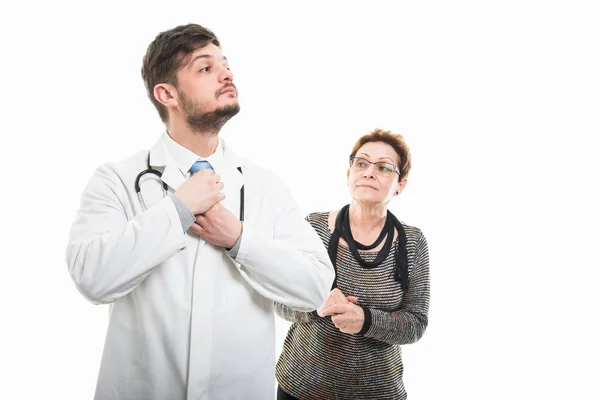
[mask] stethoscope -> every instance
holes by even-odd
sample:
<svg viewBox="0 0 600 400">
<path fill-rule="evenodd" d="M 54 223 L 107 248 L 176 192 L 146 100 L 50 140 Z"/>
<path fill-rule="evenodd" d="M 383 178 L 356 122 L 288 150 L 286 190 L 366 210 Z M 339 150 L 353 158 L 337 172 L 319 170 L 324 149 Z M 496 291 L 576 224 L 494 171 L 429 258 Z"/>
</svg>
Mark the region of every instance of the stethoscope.
<svg viewBox="0 0 600 400">
<path fill-rule="evenodd" d="M 156 176 L 161 179 L 163 173 L 157 170 L 152 168 L 150 164 L 150 152 L 147 158 L 147 169 L 139 173 L 136 178 L 134 184 L 136 193 L 142 207 L 145 212 L 147 207 L 141 193 L 140 180 L 144 175 L 148 174 L 152 174 Z M 244 195 L 244 185 L 241 186 L 240 193 L 240 208 L 239 217 L 240 221 L 244 221 L 244 206 L 245 202 Z M 162 184 L 163 194 L 165 198 L 168 192 L 168 187 L 166 183 L 161 180 Z M 241 166 L 238 166 L 237 168 L 239 172 L 243 174 Z"/>
</svg>

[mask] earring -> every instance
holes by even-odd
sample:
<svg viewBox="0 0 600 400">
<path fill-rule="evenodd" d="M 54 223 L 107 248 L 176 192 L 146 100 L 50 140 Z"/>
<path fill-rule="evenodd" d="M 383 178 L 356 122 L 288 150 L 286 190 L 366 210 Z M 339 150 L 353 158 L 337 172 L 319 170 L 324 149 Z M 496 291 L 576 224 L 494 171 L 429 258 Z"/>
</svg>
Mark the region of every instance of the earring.
<svg viewBox="0 0 600 400">
<path fill-rule="evenodd" d="M 400 193 L 397 191 L 394 193 L 397 195 Z"/>
</svg>

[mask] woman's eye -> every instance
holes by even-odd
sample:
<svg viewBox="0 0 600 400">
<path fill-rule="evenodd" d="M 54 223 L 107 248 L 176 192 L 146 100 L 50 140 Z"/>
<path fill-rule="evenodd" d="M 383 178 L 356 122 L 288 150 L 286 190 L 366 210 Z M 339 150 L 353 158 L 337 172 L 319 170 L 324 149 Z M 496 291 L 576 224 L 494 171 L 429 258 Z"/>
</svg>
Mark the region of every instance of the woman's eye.
<svg viewBox="0 0 600 400">
<path fill-rule="evenodd" d="M 205 67 L 201 69 L 200 72 L 208 72 L 210 69 L 210 67 Z"/>
</svg>

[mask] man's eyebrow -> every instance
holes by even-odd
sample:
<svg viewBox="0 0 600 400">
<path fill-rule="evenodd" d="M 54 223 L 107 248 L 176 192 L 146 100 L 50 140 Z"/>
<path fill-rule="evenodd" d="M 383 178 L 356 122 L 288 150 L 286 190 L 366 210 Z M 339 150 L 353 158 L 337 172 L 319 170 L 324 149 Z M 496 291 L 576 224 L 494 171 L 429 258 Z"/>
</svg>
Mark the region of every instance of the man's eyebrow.
<svg viewBox="0 0 600 400">
<path fill-rule="evenodd" d="M 200 54 L 192 59 L 190 63 L 193 63 L 197 61 L 197 60 L 204 59 L 208 59 L 212 58 L 212 55 L 208 54 Z"/>
<path fill-rule="evenodd" d="M 192 59 L 191 62 L 192 63 L 196 62 L 197 60 L 204 59 L 211 59 L 214 57 L 210 54 L 200 54 Z M 226 57 L 224 56 L 221 58 L 226 62 L 228 61 Z"/>
</svg>

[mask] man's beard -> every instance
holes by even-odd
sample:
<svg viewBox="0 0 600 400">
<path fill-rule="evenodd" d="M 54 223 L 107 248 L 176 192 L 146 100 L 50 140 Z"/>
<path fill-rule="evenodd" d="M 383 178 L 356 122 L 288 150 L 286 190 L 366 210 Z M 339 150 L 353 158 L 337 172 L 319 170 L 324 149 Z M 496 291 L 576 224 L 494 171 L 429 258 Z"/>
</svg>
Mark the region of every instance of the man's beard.
<svg viewBox="0 0 600 400">
<path fill-rule="evenodd" d="M 206 133 L 218 134 L 221 129 L 227 121 L 238 113 L 240 109 L 239 103 L 232 104 L 221 107 L 209 112 L 205 112 L 201 104 L 188 99 L 181 92 L 181 97 L 182 109 L 185 114 L 188 124 L 194 131 Z"/>
</svg>

